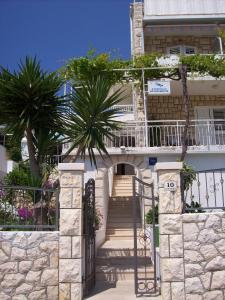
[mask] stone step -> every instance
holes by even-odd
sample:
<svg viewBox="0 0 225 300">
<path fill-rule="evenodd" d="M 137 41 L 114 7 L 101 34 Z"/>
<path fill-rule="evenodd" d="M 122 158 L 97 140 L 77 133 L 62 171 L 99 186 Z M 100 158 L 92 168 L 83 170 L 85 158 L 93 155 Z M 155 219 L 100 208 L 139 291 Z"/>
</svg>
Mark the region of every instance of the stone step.
<svg viewBox="0 0 225 300">
<path fill-rule="evenodd" d="M 127 229 L 125 228 L 129 229 L 133 229 L 134 225 L 133 222 L 108 222 L 107 225 L 107 229 Z M 140 228 L 141 228 L 141 223 L 137 223 L 136 226 Z"/>
<path fill-rule="evenodd" d="M 132 197 L 115 197 L 111 196 L 109 199 L 110 202 L 128 202 L 132 201 Z"/>
<path fill-rule="evenodd" d="M 132 192 L 128 191 L 118 191 L 117 189 L 116 193 L 114 190 L 113 195 L 114 196 L 116 197 L 117 196 L 132 196 Z"/>
<path fill-rule="evenodd" d="M 115 213 L 111 213 L 108 215 L 107 222 L 118 222 L 118 221 L 122 223 L 125 222 L 132 222 L 133 224 L 134 220 L 133 215 L 132 213 L 125 213 L 124 211 L 123 215 L 121 212 L 121 214 Z M 136 222 L 140 222 L 142 218 L 138 217 L 136 218 Z"/>
<path fill-rule="evenodd" d="M 96 259 L 96 265 L 101 266 L 111 266 L 116 267 L 125 266 L 128 268 L 133 268 L 135 262 L 134 260 L 134 256 L 130 255 L 128 256 L 116 256 L 112 257 L 106 256 L 97 256 Z M 138 257 L 138 265 L 139 267 L 143 267 L 147 266 L 148 268 L 152 266 L 150 257 L 145 257 L 144 255 L 140 257 Z"/>
<path fill-rule="evenodd" d="M 106 231 L 106 235 L 110 235 L 125 236 L 133 236 L 133 229 L 108 229 L 107 227 Z"/>
<path fill-rule="evenodd" d="M 134 287 L 134 280 L 132 279 L 133 280 L 119 281 L 97 281 L 94 289 L 89 296 L 84 299 L 93 300 L 107 300 L 105 299 L 112 300 L 161 300 L 161 295 L 155 295 L 146 297 L 146 296 L 141 297 L 141 296 L 137 298 L 135 294 Z"/>
<path fill-rule="evenodd" d="M 126 180 L 117 180 L 113 182 L 113 186 L 115 187 L 116 186 L 123 185 L 127 185 L 132 186 L 132 181 Z"/>
<path fill-rule="evenodd" d="M 106 235 L 106 241 L 113 241 L 117 240 L 116 241 L 120 240 L 120 241 L 125 239 L 126 240 L 133 240 L 133 236 L 129 235 L 118 236 L 116 235 Z"/>
<path fill-rule="evenodd" d="M 127 216 L 128 217 L 133 218 L 133 211 L 131 210 L 126 210 L 119 209 L 115 210 L 109 210 L 108 217 L 115 217 L 117 216 L 123 218 Z"/>
<path fill-rule="evenodd" d="M 117 249 L 99 248 L 97 252 L 97 257 L 111 258 L 118 257 L 124 257 L 124 258 L 132 256 L 131 257 L 135 256 L 134 255 L 134 246 L 130 247 L 132 248 L 119 248 Z M 150 249 L 146 250 L 140 247 L 140 248 L 137 249 L 137 253 L 138 257 L 142 257 L 146 255 L 150 257 Z M 131 241 L 133 243 L 134 243 L 132 239 Z M 121 244 L 121 243 L 119 240 L 119 244 Z M 107 242 L 112 242 L 110 241 L 109 241 Z M 114 240 L 113 242 L 115 242 Z"/>
<path fill-rule="evenodd" d="M 100 281 L 113 281 L 118 280 L 116 281 L 125 280 L 130 280 L 134 279 L 134 268 L 132 268 L 120 267 L 101 266 L 97 266 L 96 269 L 96 279 Z M 151 278 L 151 277 L 154 278 L 154 272 L 152 267 L 150 267 L 145 274 L 145 270 L 143 268 L 139 270 L 138 275 L 139 273 L 139 277 L 143 276 L 144 277 L 146 273 L 148 277 Z"/>
<path fill-rule="evenodd" d="M 111 215 L 111 213 L 108 217 L 107 222 L 110 223 L 118 223 L 129 222 L 133 223 L 133 217 L 132 215 L 124 216 L 126 215 L 119 216 L 121 215 L 117 216 L 119 215 Z M 139 222 L 142 220 L 139 218 L 137 218 L 136 221 Z"/>
<path fill-rule="evenodd" d="M 109 208 L 108 214 L 118 212 L 124 213 L 126 212 L 133 213 L 133 209 L 129 207 L 125 208 L 121 207 L 115 207 L 113 208 Z"/>
</svg>

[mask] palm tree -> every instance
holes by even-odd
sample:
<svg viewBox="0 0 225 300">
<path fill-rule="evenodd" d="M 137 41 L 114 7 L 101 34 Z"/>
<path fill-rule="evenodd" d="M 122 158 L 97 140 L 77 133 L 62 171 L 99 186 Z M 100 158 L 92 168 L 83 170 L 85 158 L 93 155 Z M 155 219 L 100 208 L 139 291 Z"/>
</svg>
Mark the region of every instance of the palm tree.
<svg viewBox="0 0 225 300">
<path fill-rule="evenodd" d="M 48 73 L 42 70 L 38 61 L 34 58 L 26 57 L 25 62 L 21 62 L 18 67 L 18 71 L 11 72 L 1 66 L 0 70 L 0 124 L 6 125 L 6 132 L 12 133 L 12 138 L 16 140 L 20 140 L 26 135 L 27 141 L 31 175 L 37 178 L 41 179 L 41 172 L 42 154 L 49 150 L 49 143 L 57 138 L 63 130 L 63 115 L 65 111 L 66 102 L 64 98 L 58 95 L 63 83 L 56 73 Z"/>
<path fill-rule="evenodd" d="M 112 87 L 112 82 L 103 74 L 91 78 L 85 82 L 82 82 L 79 89 L 74 90 L 70 98 L 70 111 L 66 127 L 66 133 L 69 139 L 71 146 L 68 152 L 69 154 L 73 149 L 77 148 L 75 160 L 80 156 L 81 158 L 85 159 L 87 152 L 90 160 L 96 167 L 97 165 L 94 149 L 96 149 L 102 158 L 104 154 L 108 156 L 108 153 L 104 141 L 105 137 L 112 139 L 113 135 L 112 130 L 118 129 L 121 123 L 115 120 L 115 117 L 119 115 L 119 110 L 113 107 L 124 99 L 123 90 L 120 88 L 114 92 L 109 92 Z"/>
</svg>

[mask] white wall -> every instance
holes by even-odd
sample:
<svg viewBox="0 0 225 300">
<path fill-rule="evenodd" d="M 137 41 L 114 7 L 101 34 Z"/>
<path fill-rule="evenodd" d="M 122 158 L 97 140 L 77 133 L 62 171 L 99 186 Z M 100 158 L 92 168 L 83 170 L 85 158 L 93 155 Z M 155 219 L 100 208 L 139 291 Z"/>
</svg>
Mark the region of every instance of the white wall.
<svg viewBox="0 0 225 300">
<path fill-rule="evenodd" d="M 102 244 L 104 243 L 105 239 L 106 230 L 108 213 L 109 195 L 109 175 L 108 171 L 106 171 L 103 181 L 103 202 L 102 200 L 103 206 L 99 207 L 96 208 L 99 209 L 100 209 L 103 216 L 103 223 L 100 229 L 96 233 L 96 249 Z"/>
</svg>

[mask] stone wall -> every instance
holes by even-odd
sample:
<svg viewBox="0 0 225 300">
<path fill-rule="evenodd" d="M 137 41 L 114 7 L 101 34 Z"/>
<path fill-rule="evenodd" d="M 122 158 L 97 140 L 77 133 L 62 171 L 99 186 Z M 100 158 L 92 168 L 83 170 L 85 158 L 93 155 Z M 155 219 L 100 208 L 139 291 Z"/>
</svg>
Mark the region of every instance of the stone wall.
<svg viewBox="0 0 225 300">
<path fill-rule="evenodd" d="M 83 284 L 82 279 L 83 275 L 83 257 L 84 253 L 83 244 L 82 199 L 84 178 L 84 163 L 65 163 L 59 164 L 60 178 L 60 232 L 9 232 L 11 231 L 0 232 L 0 300 L 79 300 L 83 299 Z"/>
<path fill-rule="evenodd" d="M 184 254 L 184 265 L 185 281 L 186 299 L 190 300 L 194 299 L 199 300 L 220 300 L 225 299 L 225 213 L 203 213 L 199 214 L 184 214 L 182 217 L 183 222 Z"/>
<path fill-rule="evenodd" d="M 148 116 L 148 120 L 181 120 L 185 118 L 184 113 L 183 104 L 183 100 L 181 96 L 152 96 L 148 97 L 147 106 Z M 190 118 L 195 120 L 194 108 L 198 106 L 223 106 L 225 102 L 225 96 L 190 96 Z"/>
<path fill-rule="evenodd" d="M 59 233 L 57 232 L 7 232 L 0 232 L 0 300 L 54 300 L 58 299 L 58 269 Z"/>
<path fill-rule="evenodd" d="M 158 173 L 159 183 L 159 220 L 160 242 L 160 258 L 161 286 L 162 300 L 225 300 L 225 212 L 219 212 L 182 214 L 182 208 L 180 188 L 180 170 L 182 167 L 182 163 L 158 163 L 155 168 Z M 164 184 L 169 181 L 176 182 L 177 188 L 173 190 L 164 189 Z"/>
<path fill-rule="evenodd" d="M 192 36 L 164 36 L 156 37 L 158 36 L 150 37 L 147 35 L 145 35 L 145 51 L 146 55 L 148 53 L 155 52 L 163 54 L 168 54 L 167 52 L 167 48 L 170 47 L 178 46 L 179 45 L 192 46 L 197 48 L 197 53 L 206 54 L 210 54 L 215 52 L 215 50 L 219 50 L 219 46 L 218 41 L 215 37 L 207 36 L 202 37 Z"/>
</svg>

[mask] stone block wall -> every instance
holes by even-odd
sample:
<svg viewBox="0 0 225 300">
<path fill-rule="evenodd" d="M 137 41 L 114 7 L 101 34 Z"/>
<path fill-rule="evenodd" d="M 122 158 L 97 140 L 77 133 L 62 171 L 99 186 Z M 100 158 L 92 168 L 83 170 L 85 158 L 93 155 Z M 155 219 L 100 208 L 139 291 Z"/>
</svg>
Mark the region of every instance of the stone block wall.
<svg viewBox="0 0 225 300">
<path fill-rule="evenodd" d="M 12 232 L 0 232 L 0 300 L 54 300 L 58 299 L 58 264 L 59 242 L 59 232 Z"/>
<path fill-rule="evenodd" d="M 197 48 L 197 53 L 204 54 L 210 54 L 215 53 L 215 50 L 219 50 L 219 44 L 215 37 L 209 36 L 175 36 L 151 36 L 145 35 L 145 51 L 146 55 L 148 53 L 155 52 L 163 54 L 168 54 L 167 52 L 167 48 L 170 47 L 178 46 L 179 45 L 192 46 Z"/>
<path fill-rule="evenodd" d="M 182 167 L 182 163 L 158 163 L 155 168 L 158 173 L 159 197 L 159 220 L 160 242 L 160 256 L 161 288 L 162 300 L 225 300 L 225 212 L 219 212 L 182 214 L 182 208 L 180 188 L 180 170 Z M 172 191 L 164 188 L 164 184 L 169 181 L 176 182 L 177 189 Z"/>
<path fill-rule="evenodd" d="M 180 120 L 184 119 L 183 100 L 181 96 L 152 96 L 148 97 L 147 106 L 148 116 L 148 120 Z M 198 106 L 224 106 L 225 96 L 190 96 L 190 118 L 195 120 L 194 108 Z"/>
<path fill-rule="evenodd" d="M 186 299 L 190 300 L 194 299 L 199 300 L 221 300 L 225 299 L 225 213 L 203 213 L 199 214 L 184 214 L 182 217 L 183 226 L 184 254 L 185 289 L 186 293 Z"/>
<path fill-rule="evenodd" d="M 60 232 L 30 232 L 22 231 L 20 232 L 0 231 L 0 300 L 79 300 L 83 299 L 83 266 L 82 268 L 84 251 L 82 246 L 83 240 L 82 204 L 84 164 L 64 163 L 59 164 L 60 176 Z"/>
</svg>

